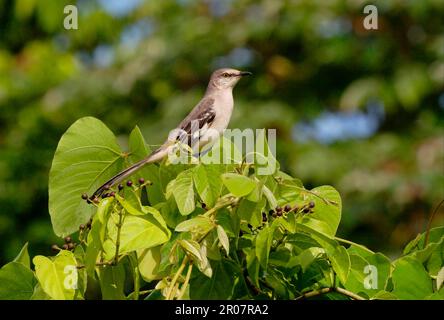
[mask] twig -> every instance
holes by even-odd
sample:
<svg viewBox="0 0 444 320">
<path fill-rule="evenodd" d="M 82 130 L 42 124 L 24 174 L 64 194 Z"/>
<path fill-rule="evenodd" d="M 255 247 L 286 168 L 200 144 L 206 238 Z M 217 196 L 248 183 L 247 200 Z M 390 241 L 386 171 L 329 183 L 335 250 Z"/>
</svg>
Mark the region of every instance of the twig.
<svg viewBox="0 0 444 320">
<path fill-rule="evenodd" d="M 120 246 L 120 237 L 121 229 L 123 222 L 123 209 L 122 209 L 120 210 L 119 211 L 119 221 L 117 225 L 117 229 L 116 244 L 116 248 L 114 260 L 114 265 L 117 265 L 118 261 L 118 257 Z"/>
<path fill-rule="evenodd" d="M 184 283 L 181 288 L 181 290 L 177 299 L 178 300 L 182 299 L 183 295 L 184 295 L 190 279 L 193 266 L 193 265 L 194 264 L 190 263 L 187 273 Z"/>
<path fill-rule="evenodd" d="M 328 288 L 323 288 L 318 290 L 314 290 L 306 293 L 296 298 L 295 300 L 306 299 L 314 297 L 319 295 L 326 294 L 332 292 L 336 292 L 349 297 L 353 299 L 354 300 L 366 300 L 366 299 L 354 293 L 342 288 L 338 287 L 330 287 Z"/>
<path fill-rule="evenodd" d="M 185 256 L 179 268 L 176 273 L 171 282 L 170 287 L 166 296 L 166 299 L 169 300 L 172 298 L 172 294 L 176 283 L 179 277 L 182 273 L 188 261 L 188 256 Z"/>
</svg>

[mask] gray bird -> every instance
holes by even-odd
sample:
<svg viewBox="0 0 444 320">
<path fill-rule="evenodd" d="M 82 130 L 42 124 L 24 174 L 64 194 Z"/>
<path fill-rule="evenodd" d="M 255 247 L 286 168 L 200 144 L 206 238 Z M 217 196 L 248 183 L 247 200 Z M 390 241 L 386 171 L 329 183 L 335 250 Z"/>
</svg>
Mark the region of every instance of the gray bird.
<svg viewBox="0 0 444 320">
<path fill-rule="evenodd" d="M 204 96 L 200 101 L 176 128 L 170 134 L 166 142 L 144 159 L 138 162 L 111 178 L 95 191 L 91 199 L 101 195 L 105 190 L 110 188 L 133 174 L 145 165 L 160 161 L 168 155 L 168 147 L 175 141 L 184 141 L 184 137 L 192 149 L 197 142 L 200 148 L 219 137 L 227 127 L 231 118 L 234 104 L 232 90 L 242 76 L 251 75 L 251 72 L 247 72 L 229 68 L 215 70 L 212 74 Z"/>
</svg>

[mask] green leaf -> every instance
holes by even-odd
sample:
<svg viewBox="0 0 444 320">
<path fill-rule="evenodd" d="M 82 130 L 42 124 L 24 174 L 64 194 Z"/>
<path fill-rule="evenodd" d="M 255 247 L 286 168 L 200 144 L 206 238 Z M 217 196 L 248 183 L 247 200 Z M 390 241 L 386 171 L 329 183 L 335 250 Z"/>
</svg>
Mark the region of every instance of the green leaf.
<svg viewBox="0 0 444 320">
<path fill-rule="evenodd" d="M 100 284 L 102 295 L 102 300 L 125 300 L 126 298 L 124 293 L 125 271 L 123 264 L 119 264 L 116 266 L 108 266 L 100 268 L 99 276 Z"/>
<path fill-rule="evenodd" d="M 178 209 L 182 215 L 187 215 L 193 212 L 195 208 L 195 204 L 193 182 L 192 170 L 187 170 L 180 173 L 176 178 L 176 179 L 170 182 L 169 186 L 171 186 L 171 191 L 176 201 Z"/>
<path fill-rule="evenodd" d="M 375 294 L 371 299 L 374 300 L 397 300 L 398 298 L 397 296 L 390 292 L 384 291 L 382 290 Z"/>
<path fill-rule="evenodd" d="M 28 250 L 28 242 L 26 242 L 19 253 L 13 261 L 16 262 L 22 263 L 24 266 L 30 269 L 31 268 L 31 264 L 29 255 Z"/>
<path fill-rule="evenodd" d="M 429 276 L 421 263 L 416 259 L 408 256 L 399 259 L 395 262 L 395 266 L 392 274 L 393 288 L 394 286 L 393 293 L 394 294 L 401 299 L 422 299 L 433 293 L 432 286 L 432 280 Z"/>
<path fill-rule="evenodd" d="M 26 300 L 30 299 L 33 294 L 34 288 L 37 283 L 36 279 L 33 272 L 26 265 L 21 262 L 13 261 L 3 266 L 0 270 L 0 300 Z"/>
<path fill-rule="evenodd" d="M 342 202 L 339 194 L 337 190 L 330 186 L 321 186 L 311 190 L 311 192 L 316 194 L 316 196 L 310 193 L 306 193 L 306 200 L 315 202 L 314 212 L 304 216 L 303 223 L 320 232 L 332 237 L 335 235 L 341 219 Z"/>
<path fill-rule="evenodd" d="M 213 270 L 213 276 L 209 278 L 203 274 L 200 274 L 190 280 L 190 299 L 209 300 L 225 300 L 231 297 L 232 292 L 238 272 L 234 264 L 226 259 L 223 259 L 219 261 L 212 262 Z"/>
<path fill-rule="evenodd" d="M 333 269 L 337 275 L 342 284 L 346 283 L 350 271 L 351 263 L 349 255 L 346 249 L 342 246 L 338 246 L 334 252 L 329 254 L 327 250 L 327 253 L 332 264 Z"/>
<path fill-rule="evenodd" d="M 96 265 L 98 255 L 103 248 L 104 237 L 104 233 L 102 237 L 102 231 L 105 227 L 105 224 L 102 224 L 100 220 L 99 215 L 95 215 L 91 225 L 91 229 L 87 237 L 87 244 L 85 258 L 85 264 L 87 272 L 93 278 Z M 99 208 L 102 203 L 99 204 Z"/>
<path fill-rule="evenodd" d="M 193 169 L 193 178 L 197 193 L 201 199 L 208 207 L 212 207 L 215 203 L 219 196 L 222 190 L 222 182 L 220 178 L 221 173 L 224 172 L 224 167 L 216 164 L 208 165 L 200 164 Z"/>
<path fill-rule="evenodd" d="M 199 243 L 193 240 L 178 240 L 178 243 L 185 251 L 186 252 L 191 255 L 198 261 L 202 261 L 203 258 L 202 257 L 200 251 L 200 247 Z"/>
<path fill-rule="evenodd" d="M 128 213 L 136 216 L 145 215 L 146 213 L 141 210 L 141 206 L 141 205 L 138 206 L 140 209 L 136 208 L 138 207 L 135 207 L 123 198 L 117 194 L 115 196 L 116 199 L 122 206 L 126 211 Z"/>
<path fill-rule="evenodd" d="M 151 206 L 161 202 L 165 201 L 165 199 L 160 181 L 159 171 L 158 167 L 154 164 L 147 164 L 142 168 L 138 171 L 135 174 L 136 179 L 141 177 L 152 182 L 152 184 L 147 186 L 148 199 L 149 199 Z M 130 152 L 129 159 L 131 163 L 135 163 L 147 157 L 151 152 L 150 148 L 146 144 L 140 129 L 136 126 L 132 131 L 129 138 L 129 148 Z"/>
<path fill-rule="evenodd" d="M 218 225 L 217 228 L 218 239 L 222 246 L 225 250 L 228 256 L 229 252 L 229 240 L 227 235 L 225 231 L 222 226 Z"/>
<path fill-rule="evenodd" d="M 159 279 L 163 276 L 159 272 L 159 267 L 161 260 L 161 246 L 157 246 L 152 248 L 140 250 L 137 251 L 138 267 L 140 273 L 144 281 L 149 282 L 153 280 Z"/>
<path fill-rule="evenodd" d="M 142 249 L 146 249 L 154 247 L 164 243 L 169 240 L 171 235 L 170 231 L 157 221 L 155 217 L 148 215 L 142 216 L 126 215 L 121 228 L 120 237 L 120 243 L 119 254 L 122 254 Z M 107 244 L 108 247 L 105 248 L 107 258 L 113 257 L 114 253 L 117 233 L 117 227 L 113 221 L 109 221 L 108 226 L 108 232 L 110 240 Z"/>
<path fill-rule="evenodd" d="M 260 264 L 265 270 L 267 269 L 269 254 L 273 238 L 273 233 L 274 235 L 275 228 L 271 226 L 266 226 L 257 235 L 255 244 L 256 256 L 257 257 Z"/>
<path fill-rule="evenodd" d="M 94 206 L 88 204 L 80 197 L 84 193 L 91 194 L 103 183 L 123 168 L 124 161 L 120 149 L 112 132 L 100 121 L 91 117 L 86 117 L 78 120 L 68 129 L 59 142 L 52 164 L 49 175 L 49 210 L 54 231 L 57 235 L 62 237 L 77 231 L 80 224 L 85 224 L 95 210 Z"/>
<path fill-rule="evenodd" d="M 223 183 L 232 194 L 237 197 L 242 197 L 247 195 L 255 189 L 256 184 L 253 180 L 245 176 L 239 174 L 233 173 L 226 173 L 222 175 L 222 179 Z"/>
<path fill-rule="evenodd" d="M 176 226 L 175 231 L 180 232 L 185 232 L 190 231 L 188 232 L 196 233 L 205 234 L 213 228 L 214 228 L 214 224 L 208 217 L 204 216 L 197 216 L 197 217 L 190 219 L 187 220 L 182 222 Z"/>
<path fill-rule="evenodd" d="M 37 256 L 32 259 L 35 266 L 36 276 L 42 288 L 52 299 L 59 300 L 69 300 L 74 299 L 75 293 L 77 286 L 78 275 L 77 274 L 77 264 L 72 252 L 64 250 L 61 250 L 53 261 L 46 257 L 42 256 Z"/>
</svg>

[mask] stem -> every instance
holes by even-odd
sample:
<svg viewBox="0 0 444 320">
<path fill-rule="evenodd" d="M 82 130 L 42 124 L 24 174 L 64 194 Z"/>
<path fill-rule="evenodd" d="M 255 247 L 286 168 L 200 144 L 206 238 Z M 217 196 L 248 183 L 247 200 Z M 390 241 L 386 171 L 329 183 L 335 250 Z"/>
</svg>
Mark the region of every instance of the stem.
<svg viewBox="0 0 444 320">
<path fill-rule="evenodd" d="M 429 236 L 432 222 L 436 213 L 441 205 L 444 203 L 444 198 L 437 206 L 434 210 L 432 214 L 429 219 L 427 226 L 427 228 L 425 236 L 424 247 L 426 247 L 428 243 L 429 239 Z"/>
<path fill-rule="evenodd" d="M 177 299 L 178 300 L 182 299 L 183 295 L 184 295 L 190 279 L 193 266 L 193 265 L 194 264 L 190 263 L 186 277 L 183 286 L 182 284 L 181 290 Z"/>
<path fill-rule="evenodd" d="M 328 288 L 323 288 L 318 290 L 314 290 L 306 293 L 296 298 L 295 300 L 306 299 L 331 292 L 336 292 L 349 297 L 353 299 L 354 300 L 367 300 L 362 297 L 354 293 L 342 288 L 336 287 L 332 287 Z"/>
<path fill-rule="evenodd" d="M 118 257 L 120 246 L 120 234 L 123 221 L 123 209 L 119 210 L 119 221 L 117 225 L 117 229 L 116 244 L 116 248 L 114 260 L 114 265 L 117 265 L 118 261 Z"/>
<path fill-rule="evenodd" d="M 170 296 L 172 296 L 173 290 L 177 281 L 177 280 L 182 273 L 188 261 L 188 256 L 185 256 L 179 268 L 176 273 L 171 282 L 170 287 L 166 296 L 166 299 L 169 300 L 173 297 Z"/>
</svg>

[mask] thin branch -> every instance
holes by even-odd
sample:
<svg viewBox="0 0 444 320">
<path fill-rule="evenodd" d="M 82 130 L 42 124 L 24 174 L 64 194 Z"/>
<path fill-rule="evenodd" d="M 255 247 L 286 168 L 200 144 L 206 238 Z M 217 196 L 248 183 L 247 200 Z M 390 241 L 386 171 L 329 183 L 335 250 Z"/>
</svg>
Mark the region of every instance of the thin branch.
<svg viewBox="0 0 444 320">
<path fill-rule="evenodd" d="M 176 273 L 171 282 L 170 287 L 166 296 L 167 301 L 168 300 L 172 299 L 172 294 L 175 287 L 177 281 L 179 277 L 182 273 L 188 261 L 188 256 L 185 256 L 179 268 Z"/>
<path fill-rule="evenodd" d="M 329 288 L 323 288 L 318 290 L 314 290 L 306 293 L 300 296 L 295 299 L 296 300 L 306 299 L 325 294 L 332 292 L 336 292 L 351 298 L 354 300 L 366 300 L 366 299 L 354 293 L 342 288 L 336 287 L 331 287 Z"/>
<path fill-rule="evenodd" d="M 190 263 L 187 273 L 184 283 L 181 288 L 181 290 L 177 299 L 178 300 L 182 299 L 183 295 L 184 295 L 190 279 L 193 266 L 193 265 L 194 264 Z"/>
</svg>

